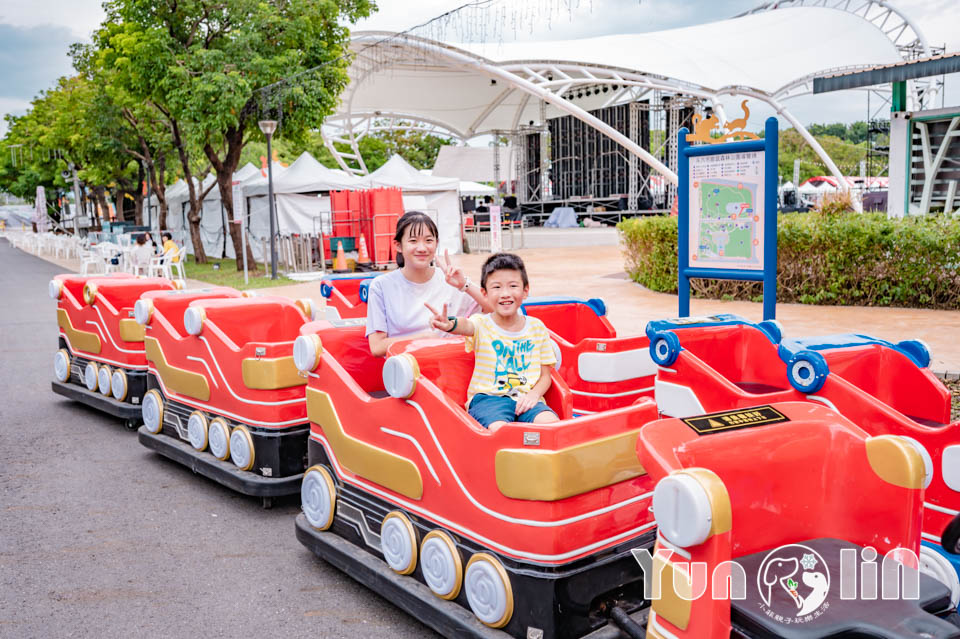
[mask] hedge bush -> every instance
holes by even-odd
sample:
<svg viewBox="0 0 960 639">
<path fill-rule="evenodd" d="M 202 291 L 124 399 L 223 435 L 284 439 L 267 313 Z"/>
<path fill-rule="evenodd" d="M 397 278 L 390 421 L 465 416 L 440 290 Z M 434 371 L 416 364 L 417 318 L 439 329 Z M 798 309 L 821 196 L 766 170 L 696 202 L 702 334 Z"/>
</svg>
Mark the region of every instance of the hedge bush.
<svg viewBox="0 0 960 639">
<path fill-rule="evenodd" d="M 780 215 L 778 234 L 778 301 L 831 305 L 893 306 L 960 310 L 960 219 L 942 215 L 892 219 L 881 213 L 824 215 L 815 213 Z M 633 280 L 655 291 L 677 293 L 677 218 L 658 216 L 623 220 L 618 226 L 626 257 L 626 269 Z M 762 293 L 761 283 L 712 280 L 692 280 L 691 286 L 696 296 L 725 299 L 760 300 Z"/>
</svg>

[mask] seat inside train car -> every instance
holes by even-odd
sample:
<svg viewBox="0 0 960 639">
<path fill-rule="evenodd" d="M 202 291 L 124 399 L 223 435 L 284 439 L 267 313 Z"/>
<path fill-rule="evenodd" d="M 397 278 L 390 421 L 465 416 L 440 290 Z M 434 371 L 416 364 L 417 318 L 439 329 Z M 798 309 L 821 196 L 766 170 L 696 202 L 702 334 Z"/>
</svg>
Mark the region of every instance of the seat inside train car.
<svg viewBox="0 0 960 639">
<path fill-rule="evenodd" d="M 587 300 L 563 296 L 529 297 L 524 303 L 522 308 L 526 314 L 539 319 L 554 333 L 571 344 L 576 344 L 587 338 L 602 339 L 611 339 L 617 336 L 616 331 L 606 316 L 606 307 L 603 301 L 598 298 Z"/>
<path fill-rule="evenodd" d="M 791 389 L 787 376 L 787 367 L 779 357 L 777 345 L 773 344 L 766 333 L 749 324 L 724 324 L 675 331 L 682 348 L 698 358 L 743 391 L 754 394 L 774 393 Z"/>
<path fill-rule="evenodd" d="M 207 320 L 215 324 L 235 345 L 240 346 L 252 343 L 283 343 L 292 342 L 300 333 L 300 329 L 309 319 L 292 299 L 280 297 L 255 297 L 251 298 L 217 299 L 203 299 L 192 302 L 189 306 L 202 308 Z"/>
<path fill-rule="evenodd" d="M 919 366 L 909 357 L 899 350 L 872 338 L 858 335 L 831 335 L 798 340 L 787 340 L 783 344 L 794 351 L 802 349 L 815 350 L 824 356 L 832 374 L 837 375 L 915 421 L 926 426 L 944 426 L 949 419 L 950 411 L 950 394 L 946 387 L 926 369 Z"/>
<path fill-rule="evenodd" d="M 184 311 L 193 302 L 200 299 L 241 298 L 243 293 L 229 287 L 213 287 L 215 288 L 194 289 L 175 291 L 149 292 L 143 295 L 142 299 L 151 301 L 154 311 L 161 314 L 179 336 L 187 335 L 183 321 Z"/>
</svg>

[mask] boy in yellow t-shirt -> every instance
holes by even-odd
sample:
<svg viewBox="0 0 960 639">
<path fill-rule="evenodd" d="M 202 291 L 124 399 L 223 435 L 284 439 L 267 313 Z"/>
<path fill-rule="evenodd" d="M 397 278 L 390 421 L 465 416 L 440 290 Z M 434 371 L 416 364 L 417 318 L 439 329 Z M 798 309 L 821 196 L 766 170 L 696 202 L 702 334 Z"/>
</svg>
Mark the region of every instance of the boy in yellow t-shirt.
<svg viewBox="0 0 960 639">
<path fill-rule="evenodd" d="M 521 314 L 521 306 L 529 291 L 528 277 L 522 260 L 514 254 L 498 253 L 487 259 L 482 268 L 481 289 L 493 311 L 488 314 L 476 314 L 468 318 L 448 317 L 446 304 L 440 312 L 427 305 L 432 314 L 431 327 L 444 331 L 467 336 L 466 349 L 476 353 L 474 370 L 468 391 L 467 408 L 471 415 L 485 428 L 497 428 L 507 422 L 545 423 L 558 421 L 558 417 L 541 399 L 551 384 L 550 373 L 557 360 L 546 328 L 541 320 Z"/>
<path fill-rule="evenodd" d="M 172 234 L 168 232 L 164 232 L 161 237 L 163 238 L 162 251 L 163 255 L 172 255 L 171 262 L 179 262 L 179 256 L 178 254 L 179 248 L 176 243 L 172 239 Z"/>
</svg>

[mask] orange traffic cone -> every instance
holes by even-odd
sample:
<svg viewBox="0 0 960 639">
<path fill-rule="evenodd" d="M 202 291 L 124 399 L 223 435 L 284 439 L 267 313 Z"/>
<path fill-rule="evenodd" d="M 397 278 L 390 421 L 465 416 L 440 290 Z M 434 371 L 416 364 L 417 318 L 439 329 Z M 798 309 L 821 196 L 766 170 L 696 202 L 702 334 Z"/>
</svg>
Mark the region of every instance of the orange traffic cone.
<svg viewBox="0 0 960 639">
<path fill-rule="evenodd" d="M 335 257 L 333 268 L 334 272 L 348 272 L 348 269 L 343 246 L 342 241 L 338 241 L 336 259 Z"/>
<path fill-rule="evenodd" d="M 365 238 L 365 236 L 361 234 L 359 240 L 359 252 L 357 260 L 357 264 L 369 264 L 371 260 L 368 253 Z"/>
</svg>

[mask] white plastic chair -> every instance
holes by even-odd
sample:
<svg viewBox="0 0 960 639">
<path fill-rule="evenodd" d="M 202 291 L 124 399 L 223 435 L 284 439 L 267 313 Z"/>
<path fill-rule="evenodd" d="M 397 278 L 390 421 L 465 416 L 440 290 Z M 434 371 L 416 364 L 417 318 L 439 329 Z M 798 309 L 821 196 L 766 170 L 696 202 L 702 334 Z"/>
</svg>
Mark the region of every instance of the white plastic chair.
<svg viewBox="0 0 960 639">
<path fill-rule="evenodd" d="M 90 274 L 107 273 L 107 264 L 104 260 L 100 252 L 96 250 L 81 250 L 80 254 L 81 266 L 80 272 L 84 275 Z"/>
<path fill-rule="evenodd" d="M 177 271 L 177 279 L 184 281 L 185 277 L 183 265 L 186 258 L 186 247 L 182 246 L 176 253 L 170 252 L 170 260 L 167 261 L 165 269 L 166 277 L 172 280 L 173 279 L 173 271 Z"/>
</svg>

